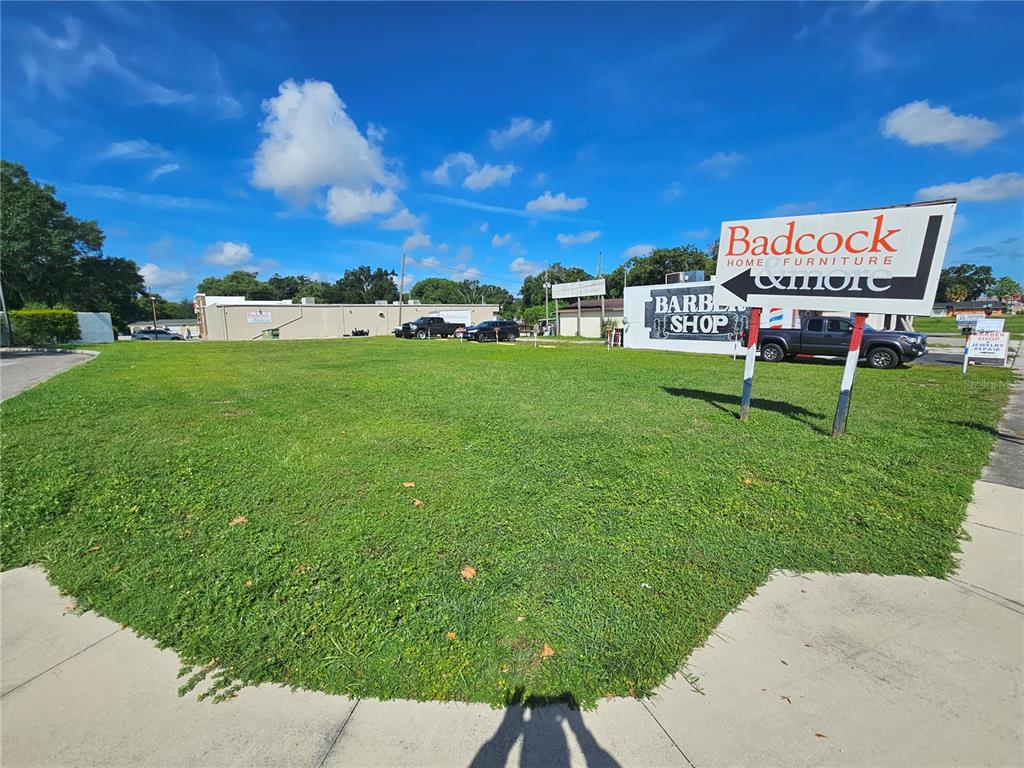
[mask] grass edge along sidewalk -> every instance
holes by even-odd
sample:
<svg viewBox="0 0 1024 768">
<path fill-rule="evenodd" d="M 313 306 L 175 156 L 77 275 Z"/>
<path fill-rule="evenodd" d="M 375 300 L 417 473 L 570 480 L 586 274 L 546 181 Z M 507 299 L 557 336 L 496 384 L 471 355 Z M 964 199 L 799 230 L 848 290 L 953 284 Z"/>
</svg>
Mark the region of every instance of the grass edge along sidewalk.
<svg viewBox="0 0 1024 768">
<path fill-rule="evenodd" d="M 504 702 L 516 696 L 564 697 L 588 706 L 604 695 L 644 695 L 675 670 L 727 614 L 777 569 L 944 575 L 952 568 L 964 509 L 989 449 L 1010 378 L 1009 371 L 986 370 L 964 380 L 956 370 L 922 366 L 860 373 L 848 437 L 836 442 L 826 437 L 839 369 L 810 363 L 773 367 L 761 380 L 750 423 L 736 421 L 738 364 L 724 358 L 567 346 L 554 351 L 512 345 L 410 344 L 391 339 L 277 344 L 124 345 L 3 405 L 3 567 L 38 561 L 79 604 L 132 627 L 218 676 L 214 694 L 262 680 L 357 696 Z"/>
</svg>

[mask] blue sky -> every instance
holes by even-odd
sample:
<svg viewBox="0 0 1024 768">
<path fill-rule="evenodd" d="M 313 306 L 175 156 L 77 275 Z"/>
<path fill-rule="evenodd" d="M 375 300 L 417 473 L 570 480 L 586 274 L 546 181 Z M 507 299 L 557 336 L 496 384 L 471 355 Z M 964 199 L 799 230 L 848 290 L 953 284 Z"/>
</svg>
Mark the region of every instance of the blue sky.
<svg viewBox="0 0 1024 768">
<path fill-rule="evenodd" d="M 107 254 L 135 259 L 152 285 L 169 297 L 190 296 L 198 279 L 240 268 L 333 278 L 362 263 L 398 270 L 404 247 L 412 280 L 429 276 L 470 277 L 516 289 L 525 274 L 555 260 L 595 271 L 600 251 L 607 270 L 653 245 L 709 244 L 725 219 L 881 206 L 952 195 L 962 199 L 946 262 L 975 261 L 1024 280 L 1024 4 L 456 4 L 73 4 L 5 3 L 2 7 L 2 157 L 23 163 L 35 177 L 54 183 L 74 214 L 98 220 L 107 234 Z"/>
</svg>

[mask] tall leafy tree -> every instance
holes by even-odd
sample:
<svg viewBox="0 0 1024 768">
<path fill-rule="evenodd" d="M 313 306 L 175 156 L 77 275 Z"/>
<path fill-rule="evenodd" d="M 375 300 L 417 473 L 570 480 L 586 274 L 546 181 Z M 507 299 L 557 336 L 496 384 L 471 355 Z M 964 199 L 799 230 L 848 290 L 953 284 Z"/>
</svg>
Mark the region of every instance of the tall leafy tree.
<svg viewBox="0 0 1024 768">
<path fill-rule="evenodd" d="M 548 281 L 553 284 L 591 279 L 593 276 L 580 267 L 567 267 L 555 262 L 545 270 L 535 275 L 530 275 L 525 278 L 520 292 L 520 296 L 524 307 L 543 305 L 545 301 L 545 295 L 544 282 Z"/>
<path fill-rule="evenodd" d="M 121 258 L 102 258 L 91 254 L 77 259 L 75 280 L 69 285 L 67 303 L 76 310 L 94 312 L 109 312 L 114 326 L 119 329 L 125 329 L 128 323 L 136 319 L 138 301 L 145 288 L 143 280 L 134 261 Z"/>
<path fill-rule="evenodd" d="M 7 161 L 0 161 L 0 197 L 2 204 L 0 215 L 0 240 L 2 247 L 0 273 L 7 300 L 13 309 L 35 302 L 52 306 L 70 301 L 73 287 L 79 276 L 79 261 L 85 256 L 101 258 L 104 235 L 95 221 L 77 219 L 68 213 L 66 204 L 57 198 L 55 186 L 33 181 L 23 165 Z"/>
<path fill-rule="evenodd" d="M 338 303 L 372 303 L 383 300 L 389 301 L 397 301 L 399 297 L 394 271 L 388 271 L 381 268 L 372 269 L 368 266 L 360 266 L 354 269 L 347 270 L 341 279 L 335 283 L 335 296 L 332 300 Z"/>
<path fill-rule="evenodd" d="M 996 280 L 990 290 L 990 294 L 1004 301 L 1009 301 L 1021 296 L 1022 292 L 1022 288 L 1020 284 L 1009 276 L 1004 276 Z"/>
<path fill-rule="evenodd" d="M 633 285 L 650 285 L 664 283 L 665 277 L 668 273 L 702 270 L 709 276 L 715 271 L 714 251 L 708 253 L 693 245 L 686 245 L 669 248 L 655 248 L 648 255 L 632 259 L 606 275 L 608 283 L 608 297 L 621 298 L 623 294 L 625 268 L 628 267 L 628 284 Z M 717 250 L 717 242 L 711 247 Z"/>
<path fill-rule="evenodd" d="M 951 301 L 974 300 L 984 294 L 988 294 L 995 282 L 991 266 L 971 264 L 970 263 L 950 266 L 943 269 L 940 275 L 937 291 L 937 295 Z M 963 298 L 951 298 L 962 294 Z"/>
</svg>

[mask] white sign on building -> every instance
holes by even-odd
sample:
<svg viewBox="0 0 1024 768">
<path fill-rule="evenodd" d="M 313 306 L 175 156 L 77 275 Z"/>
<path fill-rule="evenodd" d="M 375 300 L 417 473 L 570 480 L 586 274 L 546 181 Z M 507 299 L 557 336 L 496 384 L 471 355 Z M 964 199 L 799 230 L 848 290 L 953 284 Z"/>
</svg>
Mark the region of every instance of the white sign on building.
<svg viewBox="0 0 1024 768">
<path fill-rule="evenodd" d="M 723 306 L 737 305 L 761 307 L 791 305 L 810 310 L 921 315 L 930 315 L 955 212 L 956 201 L 942 201 L 860 211 L 723 222 L 716 271 L 715 304 Z"/>
<path fill-rule="evenodd" d="M 471 310 L 442 310 L 435 313 L 444 319 L 448 323 L 453 323 L 465 325 L 471 324 Z"/>
<path fill-rule="evenodd" d="M 604 296 L 606 292 L 606 288 L 605 279 L 599 279 L 556 284 L 552 285 L 551 290 L 552 299 L 573 298 L 592 296 Z"/>
<path fill-rule="evenodd" d="M 749 314 L 745 308 L 715 306 L 713 281 L 625 287 L 624 307 L 624 347 L 727 354 L 744 349 L 741 336 L 748 330 Z"/>
<path fill-rule="evenodd" d="M 270 311 L 253 311 L 251 312 L 247 312 L 247 323 L 252 324 L 267 324 L 272 323 L 272 316 Z"/>
</svg>

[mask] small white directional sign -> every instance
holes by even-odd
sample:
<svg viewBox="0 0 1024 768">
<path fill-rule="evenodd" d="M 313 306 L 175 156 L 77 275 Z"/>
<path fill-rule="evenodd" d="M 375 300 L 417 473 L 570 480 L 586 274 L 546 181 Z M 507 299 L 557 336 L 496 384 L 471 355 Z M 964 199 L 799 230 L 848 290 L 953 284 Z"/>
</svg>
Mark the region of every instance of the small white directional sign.
<svg viewBox="0 0 1024 768">
<path fill-rule="evenodd" d="M 755 306 L 786 305 L 811 310 L 923 315 L 931 312 L 956 208 L 955 199 L 902 206 L 849 212 L 725 222 L 722 226 L 715 279 L 714 304 L 724 306 Z"/>
</svg>

